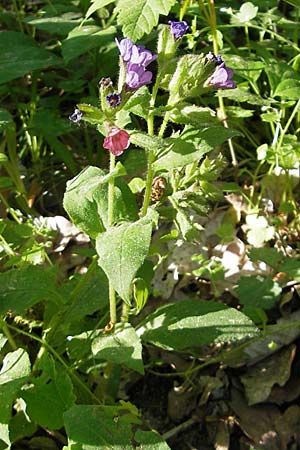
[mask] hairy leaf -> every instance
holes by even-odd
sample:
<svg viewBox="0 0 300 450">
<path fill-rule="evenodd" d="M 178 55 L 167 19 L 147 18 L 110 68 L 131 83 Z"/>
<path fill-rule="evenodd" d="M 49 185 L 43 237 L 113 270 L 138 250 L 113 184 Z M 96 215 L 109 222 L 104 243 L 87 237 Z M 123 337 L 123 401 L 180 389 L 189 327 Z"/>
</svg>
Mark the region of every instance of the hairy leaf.
<svg viewBox="0 0 300 450">
<path fill-rule="evenodd" d="M 0 312 L 5 315 L 9 309 L 20 315 L 28 308 L 38 302 L 43 300 L 52 301 L 56 303 L 63 303 L 64 301 L 59 292 L 59 290 L 56 285 L 56 276 L 54 272 L 38 266 L 29 265 L 25 267 L 10 270 L 0 274 Z"/>
<path fill-rule="evenodd" d="M 2 368 L 0 374 L 0 402 L 1 406 L 0 411 L 0 437 L 6 444 L 10 445 L 9 430 L 8 424 L 11 416 L 11 410 L 12 404 L 20 388 L 24 383 L 30 373 L 30 362 L 28 354 L 24 349 L 19 348 L 19 349 L 6 355 L 3 361 Z"/>
<path fill-rule="evenodd" d="M 168 450 L 170 448 L 156 432 L 146 430 L 137 414 L 136 409 L 133 405 L 129 404 L 123 402 L 123 406 L 108 406 L 76 405 L 64 414 L 65 424 L 69 442 L 68 450 L 75 450 L 81 449 L 85 450 L 131 450 L 138 447 L 144 450 Z"/>
<path fill-rule="evenodd" d="M 119 226 L 109 228 L 106 232 L 99 234 L 96 239 L 96 247 L 99 258 L 99 266 L 103 269 L 114 288 L 125 302 L 130 303 L 130 290 L 131 284 L 136 273 L 143 263 L 148 253 L 151 238 L 152 228 L 152 224 L 150 219 L 146 217 L 134 223 L 124 223 Z"/>
<path fill-rule="evenodd" d="M 114 333 L 110 334 L 103 334 L 95 338 L 92 344 L 92 352 L 95 357 L 126 366 L 142 374 L 144 373 L 142 357 L 142 348 L 140 340 L 132 326 L 128 324 L 117 324 Z"/>
<path fill-rule="evenodd" d="M 258 335 L 259 331 L 249 318 L 239 311 L 233 308 L 229 308 L 219 303 L 200 300 L 185 300 L 174 304 L 163 306 L 147 317 L 137 330 L 138 334 L 144 342 L 148 342 L 163 348 L 170 350 L 180 350 L 218 342 L 229 342 L 249 338 Z"/>
<path fill-rule="evenodd" d="M 160 13 L 167 16 L 171 8 L 175 4 L 176 0 L 136 0 L 133 7 L 132 0 L 119 0 L 117 8 L 118 14 L 118 24 L 122 26 L 123 35 L 134 41 L 138 40 L 145 34 L 149 34 L 158 23 Z"/>
<path fill-rule="evenodd" d="M 42 427 L 48 427 L 52 429 L 60 429 L 63 425 L 63 412 L 70 408 L 75 403 L 75 396 L 73 392 L 73 387 L 69 376 L 63 367 L 55 363 L 53 359 L 47 354 L 40 363 L 38 368 L 42 370 L 40 377 L 31 379 L 32 384 L 23 392 L 22 396 L 26 402 L 26 410 L 31 419 Z"/>
</svg>

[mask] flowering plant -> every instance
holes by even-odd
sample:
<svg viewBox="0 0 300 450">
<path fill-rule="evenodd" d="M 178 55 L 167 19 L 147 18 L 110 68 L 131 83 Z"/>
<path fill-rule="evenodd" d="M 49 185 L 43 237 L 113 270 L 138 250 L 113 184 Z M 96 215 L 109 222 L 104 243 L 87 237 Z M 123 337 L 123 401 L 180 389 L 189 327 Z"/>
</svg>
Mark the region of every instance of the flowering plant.
<svg viewBox="0 0 300 450">
<path fill-rule="evenodd" d="M 220 55 L 216 56 L 211 52 L 204 54 L 187 54 L 177 58 L 176 50 L 182 39 L 189 31 L 189 25 L 184 21 L 178 22 L 170 21 L 168 26 L 161 27 L 156 54 L 141 45 L 137 45 L 128 38 L 115 39 L 119 54 L 119 77 L 116 89 L 110 78 L 100 80 L 100 108 L 91 105 L 79 104 L 69 119 L 78 124 L 82 120 L 95 125 L 104 136 L 103 147 L 110 152 L 110 169 L 107 175 L 101 170 L 89 168 L 81 175 L 68 183 L 64 205 L 75 224 L 95 239 L 99 265 L 107 275 L 110 285 L 110 323 L 113 328 L 117 322 L 116 295 L 126 304 L 127 315 L 142 308 L 135 277 L 147 257 L 153 228 L 159 219 L 160 209 L 165 201 L 170 202 L 174 209 L 176 226 L 185 239 L 194 239 L 197 235 L 197 227 L 184 211 L 188 209 L 197 211 L 196 202 L 203 203 L 203 192 L 195 181 L 199 175 L 198 161 L 212 149 L 234 134 L 233 130 L 222 128 L 213 110 L 191 103 L 193 99 L 199 102 L 201 96 L 218 89 L 234 88 L 233 71 L 226 66 Z M 126 204 L 125 195 L 128 201 L 129 189 L 121 188 L 120 195 L 118 178 L 127 173 L 126 164 L 116 163 L 115 158 L 126 152 L 136 158 L 146 158 L 146 178 L 139 181 L 140 189 L 143 193 L 143 202 L 139 214 Z M 101 206 L 93 186 L 102 184 L 101 190 L 106 193 L 107 207 Z M 147 124 L 147 132 L 133 127 L 133 116 L 145 119 Z M 177 171 L 192 170 L 190 179 L 175 182 Z M 159 88 L 167 93 L 165 105 L 156 106 Z M 92 200 L 95 215 L 86 213 Z M 182 130 L 172 132 L 171 123 L 177 124 Z M 136 204 L 134 197 L 135 191 L 131 188 L 130 199 Z M 91 189 L 88 197 L 82 195 Z M 162 115 L 162 121 L 158 127 L 158 120 Z M 153 83 L 151 92 L 147 87 Z M 153 70 L 157 75 L 153 81 Z M 87 183 L 87 170 L 90 175 Z M 82 206 L 78 208 L 79 198 Z M 77 187 L 74 192 L 74 181 Z"/>
</svg>

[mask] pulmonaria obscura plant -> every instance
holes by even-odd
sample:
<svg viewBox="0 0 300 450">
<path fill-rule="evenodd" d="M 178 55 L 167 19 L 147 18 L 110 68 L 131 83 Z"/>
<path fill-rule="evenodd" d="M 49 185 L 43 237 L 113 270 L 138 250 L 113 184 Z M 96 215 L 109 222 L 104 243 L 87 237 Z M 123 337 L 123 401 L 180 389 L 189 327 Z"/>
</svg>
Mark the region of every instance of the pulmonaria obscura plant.
<svg viewBox="0 0 300 450">
<path fill-rule="evenodd" d="M 201 97 L 219 89 L 233 89 L 236 85 L 232 79 L 233 73 L 225 64 L 220 55 L 216 56 L 211 52 L 204 54 L 187 54 L 177 57 L 176 51 L 185 34 L 189 32 L 189 25 L 184 21 L 178 22 L 170 21 L 169 26 L 163 25 L 159 34 L 157 52 L 153 53 L 142 45 L 138 45 L 126 38 L 115 41 L 119 51 L 119 76 L 116 86 L 109 77 L 100 80 L 99 97 L 100 107 L 80 103 L 69 119 L 77 124 L 81 121 L 93 124 L 104 137 L 103 147 L 110 152 L 110 166 L 108 171 L 97 167 L 88 167 L 68 184 L 64 199 L 64 206 L 74 223 L 94 240 L 100 266 L 108 278 L 109 286 L 110 318 L 108 329 L 113 333 L 120 317 L 116 306 L 123 302 L 122 321 L 126 322 L 130 314 L 140 311 L 144 305 L 151 289 L 145 261 L 149 254 L 153 230 L 157 225 L 163 210 L 174 224 L 184 239 L 197 239 L 198 227 L 193 218 L 205 210 L 210 193 L 205 191 L 200 177 L 203 170 L 202 157 L 236 133 L 232 130 L 223 127 L 219 122 L 213 109 L 201 106 Z M 138 162 L 139 168 L 144 168 L 145 178 L 133 178 L 131 164 Z M 143 200 L 139 211 L 136 194 L 143 192 Z M 163 188 L 157 193 L 157 179 Z M 115 160 L 122 154 L 122 163 Z M 147 130 L 143 130 L 143 124 L 147 124 Z"/>
</svg>

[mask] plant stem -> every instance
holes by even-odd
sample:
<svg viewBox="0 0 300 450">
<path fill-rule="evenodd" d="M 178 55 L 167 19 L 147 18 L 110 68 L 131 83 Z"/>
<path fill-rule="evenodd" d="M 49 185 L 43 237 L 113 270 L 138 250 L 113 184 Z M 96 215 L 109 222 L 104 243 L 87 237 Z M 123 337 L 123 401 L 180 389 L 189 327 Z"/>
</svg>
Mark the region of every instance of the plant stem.
<svg viewBox="0 0 300 450">
<path fill-rule="evenodd" d="M 148 154 L 148 168 L 146 180 L 146 185 L 144 199 L 142 208 L 141 212 L 141 216 L 144 217 L 147 213 L 148 208 L 149 206 L 151 193 L 153 178 L 154 172 L 153 168 L 154 156 L 154 151 L 153 149 L 149 149 Z"/>
<path fill-rule="evenodd" d="M 1 318 L 0 317 L 1 327 L 1 328 L 9 343 L 11 347 L 14 351 L 18 349 L 18 347 L 10 331 L 6 322 Z"/>
<path fill-rule="evenodd" d="M 114 222 L 114 194 L 115 192 L 114 179 L 113 177 L 109 179 L 108 188 L 108 221 L 107 219 L 108 228 L 112 226 Z M 110 320 L 113 325 L 117 322 L 116 301 L 116 293 L 109 279 L 109 294 L 110 316 Z M 114 170 L 115 166 L 115 156 L 110 152 L 110 174 Z"/>
<path fill-rule="evenodd" d="M 214 54 L 218 54 L 217 28 L 216 14 L 214 0 L 209 0 L 209 5 L 210 19 L 209 21 L 212 37 Z M 218 97 L 219 107 L 221 119 L 225 128 L 229 128 L 227 120 L 227 117 L 224 102 L 222 97 Z M 232 165 L 236 167 L 238 164 L 233 145 L 231 137 L 228 140 L 228 144 L 232 161 Z"/>
<path fill-rule="evenodd" d="M 61 356 L 57 353 L 55 349 L 48 344 L 48 342 L 37 336 L 11 325 L 7 325 L 8 328 L 11 329 L 20 334 L 22 334 L 32 339 L 41 343 L 42 344 L 42 348 L 46 348 L 62 365 L 66 370 L 69 375 L 82 389 L 84 391 L 95 401 L 95 403 L 101 404 L 100 400 L 96 397 L 84 383 L 72 369 L 68 365 Z"/>
</svg>

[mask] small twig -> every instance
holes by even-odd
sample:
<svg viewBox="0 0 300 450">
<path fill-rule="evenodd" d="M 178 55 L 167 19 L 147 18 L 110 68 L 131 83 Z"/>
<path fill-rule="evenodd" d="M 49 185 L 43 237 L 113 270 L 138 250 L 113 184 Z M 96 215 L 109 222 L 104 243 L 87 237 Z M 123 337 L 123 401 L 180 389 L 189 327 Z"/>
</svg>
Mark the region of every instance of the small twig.
<svg viewBox="0 0 300 450">
<path fill-rule="evenodd" d="M 163 436 L 162 436 L 164 440 L 167 440 L 176 435 L 180 433 L 193 425 L 198 422 L 198 419 L 196 417 L 192 417 L 186 421 L 175 427 L 163 434 Z"/>
</svg>

